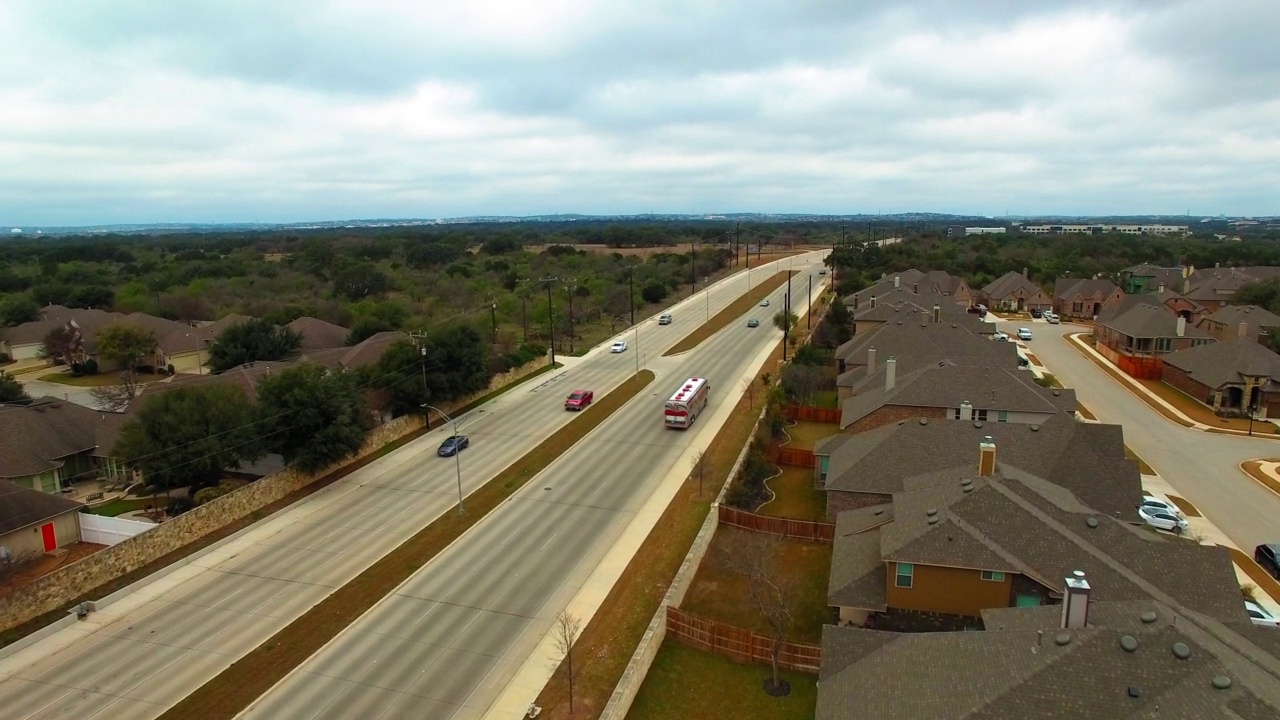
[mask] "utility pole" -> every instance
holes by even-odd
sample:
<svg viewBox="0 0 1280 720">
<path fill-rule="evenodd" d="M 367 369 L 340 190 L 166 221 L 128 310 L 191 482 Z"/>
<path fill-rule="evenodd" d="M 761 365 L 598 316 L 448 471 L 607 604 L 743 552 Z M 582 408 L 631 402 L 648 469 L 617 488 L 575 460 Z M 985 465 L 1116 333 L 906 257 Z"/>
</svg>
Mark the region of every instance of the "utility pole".
<svg viewBox="0 0 1280 720">
<path fill-rule="evenodd" d="M 560 279 L 556 277 L 543 277 L 537 281 L 545 284 L 547 293 L 549 330 L 551 357 L 551 364 L 555 365 L 555 347 L 554 324 L 554 315 L 552 303 L 552 284 Z"/>
<path fill-rule="evenodd" d="M 491 314 L 492 336 L 492 341 L 495 346 L 497 343 L 496 310 L 496 297 L 491 292 Z"/>
<path fill-rule="evenodd" d="M 697 292 L 696 277 L 696 244 L 691 241 L 691 287 L 691 295 Z"/>
<path fill-rule="evenodd" d="M 807 314 L 806 325 L 807 329 L 811 329 L 812 307 L 812 276 L 811 274 L 807 276 L 808 278 L 808 293 Z"/>
<path fill-rule="evenodd" d="M 789 338 L 790 320 L 790 289 L 788 286 L 788 291 L 784 297 L 784 321 L 783 326 L 784 332 L 783 355 L 783 361 L 787 361 L 787 347 Z"/>
<path fill-rule="evenodd" d="M 527 306 L 527 298 L 522 292 L 521 297 L 521 319 L 523 331 L 523 342 L 528 343 L 528 337 Z"/>
<path fill-rule="evenodd" d="M 739 262 L 740 240 L 740 221 L 737 221 L 733 230 L 734 242 L 734 252 L 735 264 Z"/>
<path fill-rule="evenodd" d="M 629 297 L 630 319 L 631 325 L 635 325 L 635 319 L 634 315 L 635 311 L 634 294 L 634 265 L 629 267 Z"/>
<path fill-rule="evenodd" d="M 568 295 L 568 302 L 567 304 L 568 314 L 567 318 L 568 322 L 569 346 L 569 351 L 571 355 L 574 351 L 574 344 L 573 309 L 572 303 L 574 294 L 577 286 L 576 283 L 577 278 L 571 278 L 564 286 Z"/>
</svg>

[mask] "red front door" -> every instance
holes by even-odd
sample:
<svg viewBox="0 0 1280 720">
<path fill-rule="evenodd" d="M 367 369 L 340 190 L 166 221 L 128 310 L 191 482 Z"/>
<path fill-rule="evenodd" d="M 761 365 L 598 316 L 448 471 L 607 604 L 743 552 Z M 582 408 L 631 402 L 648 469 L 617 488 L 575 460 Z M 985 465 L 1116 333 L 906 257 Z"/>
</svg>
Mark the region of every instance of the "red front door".
<svg viewBox="0 0 1280 720">
<path fill-rule="evenodd" d="M 47 552 L 57 549 L 57 543 L 54 525 L 53 523 L 47 523 L 41 527 L 44 549 Z"/>
</svg>

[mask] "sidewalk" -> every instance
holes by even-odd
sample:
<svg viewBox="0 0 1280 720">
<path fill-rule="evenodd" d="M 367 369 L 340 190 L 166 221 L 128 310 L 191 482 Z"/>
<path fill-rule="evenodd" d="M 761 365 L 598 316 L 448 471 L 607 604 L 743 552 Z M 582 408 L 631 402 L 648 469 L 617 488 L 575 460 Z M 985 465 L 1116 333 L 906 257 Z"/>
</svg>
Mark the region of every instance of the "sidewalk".
<svg viewBox="0 0 1280 720">
<path fill-rule="evenodd" d="M 1067 341 L 1083 354 L 1108 369 L 1109 373 L 1130 391 L 1148 404 L 1153 406 L 1168 419 L 1189 428 L 1205 432 L 1263 439 L 1280 439 L 1280 435 L 1250 435 L 1245 431 L 1223 428 L 1214 428 L 1194 420 L 1132 378 L 1087 344 L 1081 340 L 1080 336 L 1089 333 L 1074 333 L 1066 336 Z"/>
</svg>

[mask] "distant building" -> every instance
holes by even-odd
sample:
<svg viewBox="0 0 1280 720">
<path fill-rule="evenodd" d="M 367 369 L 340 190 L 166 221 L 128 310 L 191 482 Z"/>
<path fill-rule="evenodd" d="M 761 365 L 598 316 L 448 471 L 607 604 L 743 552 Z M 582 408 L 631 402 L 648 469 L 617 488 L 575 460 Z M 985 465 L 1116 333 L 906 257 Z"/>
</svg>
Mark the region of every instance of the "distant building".
<svg viewBox="0 0 1280 720">
<path fill-rule="evenodd" d="M 950 237 L 961 237 L 974 235 L 997 234 L 1005 234 L 1008 228 L 1002 227 L 976 227 L 952 226 L 948 228 Z"/>
<path fill-rule="evenodd" d="M 1031 234 L 1099 234 L 1111 232 L 1136 235 L 1184 235 L 1189 234 L 1189 226 L 1183 225 L 1117 225 L 1095 224 L 1058 224 L 1054 225 L 1030 225 L 1022 227 L 1023 232 Z"/>
</svg>

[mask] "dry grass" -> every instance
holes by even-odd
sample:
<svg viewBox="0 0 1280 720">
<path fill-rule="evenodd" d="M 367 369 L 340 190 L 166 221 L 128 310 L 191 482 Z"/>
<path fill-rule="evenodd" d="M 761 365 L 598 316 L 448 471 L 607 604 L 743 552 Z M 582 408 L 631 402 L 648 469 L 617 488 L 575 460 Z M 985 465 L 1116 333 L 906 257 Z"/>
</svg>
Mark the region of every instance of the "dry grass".
<svg viewBox="0 0 1280 720">
<path fill-rule="evenodd" d="M 746 577 L 723 567 L 719 555 L 750 531 L 722 526 L 717 531 L 680 608 L 702 617 L 726 623 L 767 636 L 770 630 L 749 598 Z M 822 626 L 832 620 L 826 596 L 832 553 L 832 545 L 788 540 L 782 544 L 779 568 L 797 589 L 793 629 L 789 639 L 796 642 L 817 644 L 821 642 Z"/>
<path fill-rule="evenodd" d="M 1124 448 L 1126 457 L 1137 462 L 1140 472 L 1147 475 L 1157 475 L 1156 471 L 1150 466 L 1127 445 L 1125 445 Z"/>
<path fill-rule="evenodd" d="M 1280 462 L 1280 460 L 1268 459 L 1264 460 L 1252 460 L 1244 462 L 1240 466 L 1241 470 L 1258 482 L 1280 496 L 1280 483 L 1262 470 L 1260 466 L 1264 462 Z"/>
<path fill-rule="evenodd" d="M 1212 428 L 1230 429 L 1245 432 L 1249 430 L 1250 422 L 1246 419 L 1221 417 L 1214 414 L 1211 409 L 1180 390 L 1161 381 L 1153 380 L 1138 380 L 1142 385 L 1194 421 Z M 1280 428 L 1269 422 L 1255 420 L 1252 424 L 1253 435 L 1273 435 L 1280 434 Z"/>
<path fill-rule="evenodd" d="M 744 295 L 740 297 L 677 343 L 665 353 L 663 358 L 691 350 L 715 333 L 736 321 L 751 308 L 757 306 L 759 302 L 787 281 L 788 273 L 780 272 L 754 286 Z M 768 332 L 774 329 L 772 318 L 780 309 L 768 308 L 760 319 L 759 331 Z"/>
<path fill-rule="evenodd" d="M 517 490 L 651 383 L 655 375 L 645 369 L 596 402 L 494 478 L 466 498 L 467 514 L 448 511 L 262 644 L 160 716 L 166 720 L 193 718 L 232 718 L 369 609 Z"/>
<path fill-rule="evenodd" d="M 776 517 L 824 522 L 826 521 L 826 492 L 814 488 L 814 470 L 809 468 L 783 466 L 781 474 L 766 483 L 776 497 L 755 511 L 760 514 Z"/>
<path fill-rule="evenodd" d="M 120 385 L 120 376 L 116 373 L 103 373 L 92 375 L 73 376 L 69 371 L 59 371 L 38 377 L 39 381 L 77 387 L 93 388 Z M 135 382 L 140 385 L 153 383 L 168 379 L 170 376 L 166 374 L 138 373 L 135 377 Z"/>
<path fill-rule="evenodd" d="M 818 441 L 840 433 L 838 425 L 808 421 L 798 421 L 793 425 L 788 425 L 785 429 L 791 441 L 786 443 L 786 447 L 807 450 L 812 450 Z"/>
<path fill-rule="evenodd" d="M 1077 403 L 1077 411 L 1085 418 L 1089 420 L 1097 421 L 1098 419 L 1096 415 L 1090 411 L 1087 407 L 1080 403 Z"/>
<path fill-rule="evenodd" d="M 575 688 L 575 718 L 596 718 L 604 708 L 690 548 L 710 509 L 712 492 L 699 495 L 696 478 L 689 477 L 681 488 L 601 605 L 575 645 L 577 654 L 593 660 L 584 670 Z M 760 410 L 750 408 L 749 398 L 744 396 L 714 439 L 706 454 L 708 466 L 703 486 L 717 489 L 725 483 L 744 445 L 748 442 Z M 544 687 L 536 702 L 545 710 L 541 717 L 550 720 L 569 717 L 567 699 L 563 683 L 554 681 Z M 763 367 L 774 368 L 782 355 L 780 342 Z"/>
<path fill-rule="evenodd" d="M 753 720 L 812 720 L 816 708 L 817 676 L 785 671 L 781 675 L 793 688 L 789 696 L 774 699 L 762 691 L 762 683 L 770 671 L 763 666 L 737 663 L 727 658 L 694 649 L 669 639 L 663 644 L 628 715 L 628 720 L 739 720 L 747 717 Z"/>
<path fill-rule="evenodd" d="M 1176 506 L 1188 517 L 1202 517 L 1202 515 L 1195 506 L 1185 499 L 1179 496 L 1168 494 L 1168 499 Z"/>
</svg>

